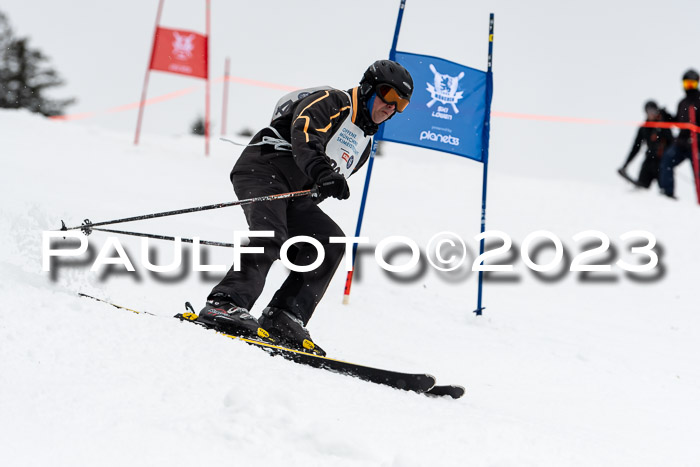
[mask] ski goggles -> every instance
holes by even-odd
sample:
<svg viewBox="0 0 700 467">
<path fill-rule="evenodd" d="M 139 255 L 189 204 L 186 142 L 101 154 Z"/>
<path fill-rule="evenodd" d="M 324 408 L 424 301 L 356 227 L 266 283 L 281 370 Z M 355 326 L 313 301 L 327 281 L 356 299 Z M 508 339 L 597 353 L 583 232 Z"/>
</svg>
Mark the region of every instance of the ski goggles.
<svg viewBox="0 0 700 467">
<path fill-rule="evenodd" d="M 685 79 L 684 81 L 683 79 L 683 86 L 685 90 L 699 89 L 698 88 L 698 83 L 700 83 L 696 80 Z"/>
<path fill-rule="evenodd" d="M 395 88 L 387 84 L 379 84 L 376 88 L 376 94 L 381 100 L 387 104 L 392 104 L 396 106 L 396 111 L 403 112 L 409 103 L 409 99 L 402 98 L 398 93 Z"/>
</svg>

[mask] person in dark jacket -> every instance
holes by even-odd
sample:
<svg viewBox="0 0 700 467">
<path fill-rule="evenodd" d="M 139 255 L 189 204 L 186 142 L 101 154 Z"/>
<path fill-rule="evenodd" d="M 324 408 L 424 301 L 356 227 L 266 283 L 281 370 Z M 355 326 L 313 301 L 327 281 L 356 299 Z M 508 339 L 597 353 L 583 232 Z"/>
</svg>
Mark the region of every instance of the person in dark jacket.
<svg viewBox="0 0 700 467">
<path fill-rule="evenodd" d="M 659 184 L 664 195 L 674 198 L 674 168 L 685 160 L 692 158 L 691 130 L 682 128 L 674 144 L 667 149 L 664 154 L 660 165 Z M 690 108 L 693 107 L 696 117 L 695 125 L 700 119 L 700 90 L 698 90 L 698 85 L 700 77 L 696 71 L 691 69 L 686 72 L 683 76 L 683 85 L 686 95 L 679 103 L 676 116 L 672 116 L 666 113 L 663 118 L 667 121 L 683 123 L 690 122 Z"/>
<path fill-rule="evenodd" d="M 306 326 L 323 295 L 345 252 L 345 244 L 329 242 L 331 237 L 344 237 L 342 230 L 317 204 L 330 196 L 342 200 L 351 196 L 346 179 L 361 168 L 369 158 L 372 147 L 372 138 L 381 124 L 407 107 L 413 90 L 413 81 L 408 71 L 398 63 L 380 59 L 370 66 L 364 74 L 359 86 L 346 91 L 325 87 L 308 89 L 288 94 L 279 101 L 270 125 L 256 134 L 236 162 L 230 176 L 236 196 L 241 199 L 312 189 L 319 193 L 317 198 L 299 197 L 249 204 L 243 207 L 251 233 L 248 248 L 263 247 L 263 253 L 241 254 L 239 268 L 234 265 L 219 284 L 213 288 L 198 319 L 206 323 L 230 328 L 237 333 L 269 338 L 288 346 L 319 355 L 326 354 L 311 338 Z M 319 266 L 307 272 L 292 271 L 266 307 L 258 322 L 249 312 L 261 293 L 270 267 L 280 256 L 282 245 L 286 240 L 299 236 L 311 237 L 322 245 L 325 258 Z M 318 257 L 316 248 L 308 242 L 294 243 L 287 253 L 288 260 L 298 266 L 311 266 Z M 254 231 L 272 231 L 274 236 L 253 236 Z"/>
<path fill-rule="evenodd" d="M 624 164 L 618 171 L 623 177 L 631 181 L 637 186 L 645 188 L 649 188 L 653 180 L 658 180 L 660 162 L 665 151 L 673 142 L 673 135 L 670 129 L 646 126 L 641 126 L 638 131 L 631 150 Z M 637 180 L 633 180 L 626 172 L 628 166 L 640 151 L 642 144 L 646 145 L 645 159 L 641 167 Z M 644 109 L 647 117 L 646 122 L 659 122 L 661 119 L 661 112 L 655 101 L 649 101 L 645 103 Z"/>
</svg>

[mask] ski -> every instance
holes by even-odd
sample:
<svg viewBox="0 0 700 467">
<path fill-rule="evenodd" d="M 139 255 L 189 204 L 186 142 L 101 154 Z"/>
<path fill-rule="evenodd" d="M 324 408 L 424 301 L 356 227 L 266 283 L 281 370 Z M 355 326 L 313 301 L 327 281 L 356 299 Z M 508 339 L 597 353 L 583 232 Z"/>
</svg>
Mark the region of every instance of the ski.
<svg viewBox="0 0 700 467">
<path fill-rule="evenodd" d="M 369 382 L 387 386 L 397 389 L 419 393 L 434 397 L 450 397 L 457 399 L 464 395 L 465 390 L 462 386 L 452 385 L 437 386 L 435 377 L 426 373 L 407 373 L 381 369 L 312 354 L 299 350 L 288 348 L 269 341 L 257 338 L 237 335 L 231 330 L 218 325 L 208 325 L 200 321 L 196 321 L 198 316 L 194 311 L 191 305 L 187 301 L 185 313 L 178 313 L 174 317 L 182 321 L 189 322 L 214 331 L 225 337 L 241 341 L 265 351 L 272 356 L 279 356 L 296 363 L 336 373 L 354 377 Z M 115 304 L 108 301 L 85 294 L 79 292 L 79 296 L 92 299 L 112 306 L 116 308 L 139 314 L 146 314 L 154 316 L 159 316 L 152 313 L 136 310 Z"/>
<path fill-rule="evenodd" d="M 278 355 L 293 362 L 333 372 L 355 377 L 372 383 L 384 385 L 399 389 L 421 393 L 427 393 L 435 386 L 436 380 L 432 375 L 425 373 L 405 373 L 375 368 L 335 359 L 316 355 L 302 351 L 281 346 L 253 338 L 240 336 L 222 328 L 211 327 L 197 321 L 197 314 L 190 312 L 175 314 L 175 318 L 196 324 L 208 329 L 212 329 L 224 336 L 235 340 L 239 340 L 262 349 L 273 356 Z"/>
<path fill-rule="evenodd" d="M 425 393 L 426 395 L 439 396 L 448 396 L 454 399 L 459 399 L 465 394 L 466 390 L 463 386 L 457 385 L 442 385 L 440 386 L 435 386 L 429 390 Z"/>
</svg>

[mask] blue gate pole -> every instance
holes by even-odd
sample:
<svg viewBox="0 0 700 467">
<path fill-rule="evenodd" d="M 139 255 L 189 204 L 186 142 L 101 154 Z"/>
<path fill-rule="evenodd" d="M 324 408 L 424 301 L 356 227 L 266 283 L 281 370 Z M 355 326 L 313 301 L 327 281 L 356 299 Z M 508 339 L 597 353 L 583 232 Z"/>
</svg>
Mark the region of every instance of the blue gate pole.
<svg viewBox="0 0 700 467">
<path fill-rule="evenodd" d="M 368 166 L 364 187 L 355 233 L 355 238 L 360 236 L 362 224 L 367 197 L 374 160 L 374 155 L 378 142 L 375 140 L 371 151 Z M 349 304 L 349 299 L 353 276 L 358 245 L 358 243 L 354 243 L 352 253 L 352 269 L 347 274 L 345 287 L 344 289 L 343 304 Z"/>
<path fill-rule="evenodd" d="M 361 202 L 355 233 L 355 237 L 360 237 L 361 229 L 367 198 L 371 177 L 375 153 L 378 146 L 378 141 L 381 140 L 383 132 L 383 126 L 382 125 L 373 140 L 373 145 L 368 163 L 368 167 Z M 392 44 L 389 55 L 389 60 L 394 60 L 403 14 L 405 7 L 406 0 L 401 0 Z M 358 245 L 356 242 L 353 246 L 352 259 L 352 270 L 347 272 L 346 282 L 344 292 L 343 303 L 348 304 L 354 269 Z"/>
<path fill-rule="evenodd" d="M 397 46 L 400 29 L 402 21 L 403 13 L 404 13 L 406 0 L 401 0 L 394 36 L 391 47 L 389 57 L 390 60 L 395 60 L 395 54 Z"/>
<path fill-rule="evenodd" d="M 490 13 L 489 30 L 488 63 L 486 79 L 486 108 L 484 126 L 484 130 L 482 136 L 483 158 L 482 206 L 481 211 L 481 225 L 480 232 L 485 233 L 486 218 L 487 177 L 488 173 L 490 126 L 491 104 L 493 89 L 492 62 L 493 50 L 494 22 L 494 14 Z M 477 308 L 474 312 L 478 315 L 481 315 L 484 308 L 482 305 L 483 291 L 483 271 L 479 271 Z M 485 240 L 482 238 L 480 242 L 480 255 L 484 254 L 485 246 Z"/>
</svg>

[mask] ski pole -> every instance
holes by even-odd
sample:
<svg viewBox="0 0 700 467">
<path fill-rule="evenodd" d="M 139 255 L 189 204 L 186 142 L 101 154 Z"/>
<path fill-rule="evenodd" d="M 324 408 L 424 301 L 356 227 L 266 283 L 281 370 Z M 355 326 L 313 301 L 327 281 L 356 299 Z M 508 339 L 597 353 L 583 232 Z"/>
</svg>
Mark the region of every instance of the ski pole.
<svg viewBox="0 0 700 467">
<path fill-rule="evenodd" d="M 59 231 L 75 230 L 80 229 L 88 236 L 94 227 L 141 220 L 170 216 L 233 206 L 240 206 L 258 202 L 271 201 L 290 198 L 307 196 L 318 197 L 318 192 L 315 187 L 311 189 L 272 195 L 268 195 L 230 202 L 177 210 L 150 214 L 94 223 L 87 219 L 80 226 L 70 227 L 66 227 L 65 223 L 62 219 L 62 226 Z"/>
<path fill-rule="evenodd" d="M 92 228 L 91 230 L 117 234 L 149 238 L 161 240 L 175 241 L 176 237 L 153 234 L 134 232 L 101 228 Z M 200 245 L 217 246 L 233 248 L 235 244 L 213 241 L 199 240 Z M 194 243 L 194 239 L 184 238 L 180 238 L 181 241 L 185 243 Z"/>
</svg>

